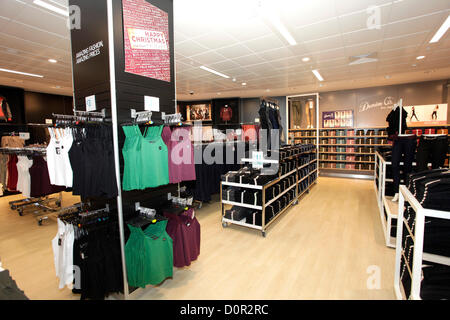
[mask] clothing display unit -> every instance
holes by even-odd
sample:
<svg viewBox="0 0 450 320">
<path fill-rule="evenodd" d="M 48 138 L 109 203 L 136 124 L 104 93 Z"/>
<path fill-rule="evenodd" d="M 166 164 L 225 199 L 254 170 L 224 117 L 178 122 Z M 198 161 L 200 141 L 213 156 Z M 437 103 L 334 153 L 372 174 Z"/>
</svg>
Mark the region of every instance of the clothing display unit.
<svg viewBox="0 0 450 320">
<path fill-rule="evenodd" d="M 400 189 L 397 230 L 394 287 L 397 299 L 409 299 L 413 300 L 428 299 L 435 300 L 448 299 L 450 295 L 449 277 L 450 273 L 450 255 L 448 239 L 450 213 L 448 205 L 441 208 L 446 210 L 429 209 L 421 197 L 414 196 L 413 191 L 401 184 Z M 450 197 L 447 185 L 445 194 L 447 204 Z"/>
<path fill-rule="evenodd" d="M 396 227 L 397 223 L 398 202 L 394 202 L 393 200 L 395 193 L 392 166 L 392 148 L 388 147 L 380 147 L 376 152 L 376 158 L 374 176 L 374 181 L 378 205 L 380 212 L 380 216 L 385 237 L 386 246 L 391 247 L 395 247 Z M 404 163 L 400 162 L 400 169 L 402 173 L 400 180 L 400 184 L 406 184 L 406 178 L 403 172 Z M 424 170 L 418 168 L 417 161 L 412 161 L 412 172 L 420 172 Z M 449 166 L 449 155 L 443 152 L 447 159 L 443 167 L 448 168 Z M 430 161 L 426 166 L 432 168 L 433 164 Z M 449 147 L 450 145 L 450 138 L 449 140 Z"/>
<path fill-rule="evenodd" d="M 317 181 L 317 156 L 315 146 L 311 145 L 295 145 L 280 148 L 280 155 L 279 160 L 266 160 L 273 164 L 277 163 L 279 167 L 279 173 L 272 175 L 265 175 L 259 170 L 253 170 L 247 166 L 236 172 L 229 172 L 222 177 L 221 188 L 222 224 L 226 228 L 230 223 L 254 229 L 260 230 L 265 238 L 267 228 L 280 216 L 301 198 Z M 253 159 L 242 159 L 243 162 L 253 163 Z M 225 210 L 225 205 L 232 205 L 231 210 Z"/>
</svg>

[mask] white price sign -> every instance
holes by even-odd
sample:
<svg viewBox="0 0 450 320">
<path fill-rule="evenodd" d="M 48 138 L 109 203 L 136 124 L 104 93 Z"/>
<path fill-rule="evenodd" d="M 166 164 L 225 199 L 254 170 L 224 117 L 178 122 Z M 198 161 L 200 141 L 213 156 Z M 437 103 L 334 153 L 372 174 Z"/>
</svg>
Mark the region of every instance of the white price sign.
<svg viewBox="0 0 450 320">
<path fill-rule="evenodd" d="M 252 165 L 254 169 L 262 169 L 263 167 L 263 159 L 264 161 L 263 152 L 261 151 L 256 151 L 258 152 L 253 152 L 252 157 L 252 161 L 253 159 Z"/>
</svg>

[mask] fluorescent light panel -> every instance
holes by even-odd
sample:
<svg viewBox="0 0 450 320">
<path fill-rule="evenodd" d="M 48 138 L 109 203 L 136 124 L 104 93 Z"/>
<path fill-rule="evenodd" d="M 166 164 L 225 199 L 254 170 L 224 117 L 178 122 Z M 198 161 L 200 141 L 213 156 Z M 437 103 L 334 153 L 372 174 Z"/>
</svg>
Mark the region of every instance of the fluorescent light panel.
<svg viewBox="0 0 450 320">
<path fill-rule="evenodd" d="M 69 17 L 69 11 L 65 10 L 50 4 L 41 0 L 34 0 L 33 3 L 37 5 L 64 16 Z"/>
<path fill-rule="evenodd" d="M 230 79 L 230 77 L 217 71 L 204 66 L 200 66 L 200 68 L 204 70 L 212 73 L 217 75 L 228 79 L 229 77 Z"/>
<path fill-rule="evenodd" d="M 450 27 L 450 15 L 449 15 L 443 24 L 436 33 L 430 41 L 430 43 L 434 43 L 438 42 L 447 31 Z"/>
<path fill-rule="evenodd" d="M 296 41 L 287 29 L 282 23 L 279 18 L 271 14 L 270 13 L 269 18 L 271 22 L 274 26 L 280 33 L 288 42 L 291 45 L 296 45 L 297 43 Z"/>
<path fill-rule="evenodd" d="M 12 70 L 1 68 L 0 67 L 0 72 L 6 72 L 16 74 L 28 76 L 42 78 L 45 76 L 34 74 L 21 72 L 19 71 Z"/>
<path fill-rule="evenodd" d="M 321 75 L 318 70 L 312 70 L 313 73 L 319 81 L 324 81 L 323 77 Z"/>
</svg>

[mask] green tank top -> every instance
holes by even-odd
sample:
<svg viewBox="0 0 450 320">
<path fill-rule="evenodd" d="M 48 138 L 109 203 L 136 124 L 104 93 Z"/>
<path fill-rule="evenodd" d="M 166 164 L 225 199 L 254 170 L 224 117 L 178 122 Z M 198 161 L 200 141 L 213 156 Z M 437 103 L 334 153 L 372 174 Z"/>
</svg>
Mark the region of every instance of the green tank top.
<svg viewBox="0 0 450 320">
<path fill-rule="evenodd" d="M 144 134 L 141 150 L 142 162 L 143 163 L 141 175 L 144 184 L 143 188 L 153 188 L 169 184 L 169 170 L 168 149 L 161 136 L 164 126 L 154 126 L 152 127 L 147 127 Z"/>
<path fill-rule="evenodd" d="M 168 149 L 161 136 L 163 126 L 147 127 L 143 136 L 138 125 L 135 126 L 124 126 L 123 128 L 126 138 L 122 151 L 124 159 L 123 191 L 138 190 L 159 187 L 159 186 L 169 184 L 168 153 Z"/>
<path fill-rule="evenodd" d="M 173 241 L 166 231 L 167 221 L 165 220 L 149 226 L 144 230 L 140 228 L 128 225 L 131 233 L 125 247 L 125 257 L 126 261 L 128 282 L 130 286 L 144 288 L 148 285 L 158 285 L 167 278 L 173 276 Z"/>
<path fill-rule="evenodd" d="M 140 189 L 141 184 L 139 170 L 140 172 L 141 164 L 140 150 L 141 146 L 141 135 L 140 130 L 138 126 L 126 126 L 122 127 L 126 137 L 122 152 L 124 159 L 123 189 L 123 190 L 128 191 L 136 189 Z"/>
</svg>

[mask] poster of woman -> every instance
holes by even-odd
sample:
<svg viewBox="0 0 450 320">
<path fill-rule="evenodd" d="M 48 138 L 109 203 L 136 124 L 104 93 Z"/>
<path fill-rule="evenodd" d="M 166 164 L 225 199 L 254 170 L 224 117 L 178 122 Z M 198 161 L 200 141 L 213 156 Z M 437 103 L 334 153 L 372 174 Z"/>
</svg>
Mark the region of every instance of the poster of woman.
<svg viewBox="0 0 450 320">
<path fill-rule="evenodd" d="M 439 125 L 447 125 L 447 112 L 448 104 L 434 104 L 432 105 L 425 105 L 407 106 L 403 107 L 408 114 L 407 119 L 407 124 L 412 127 L 416 126 Z"/>
</svg>

